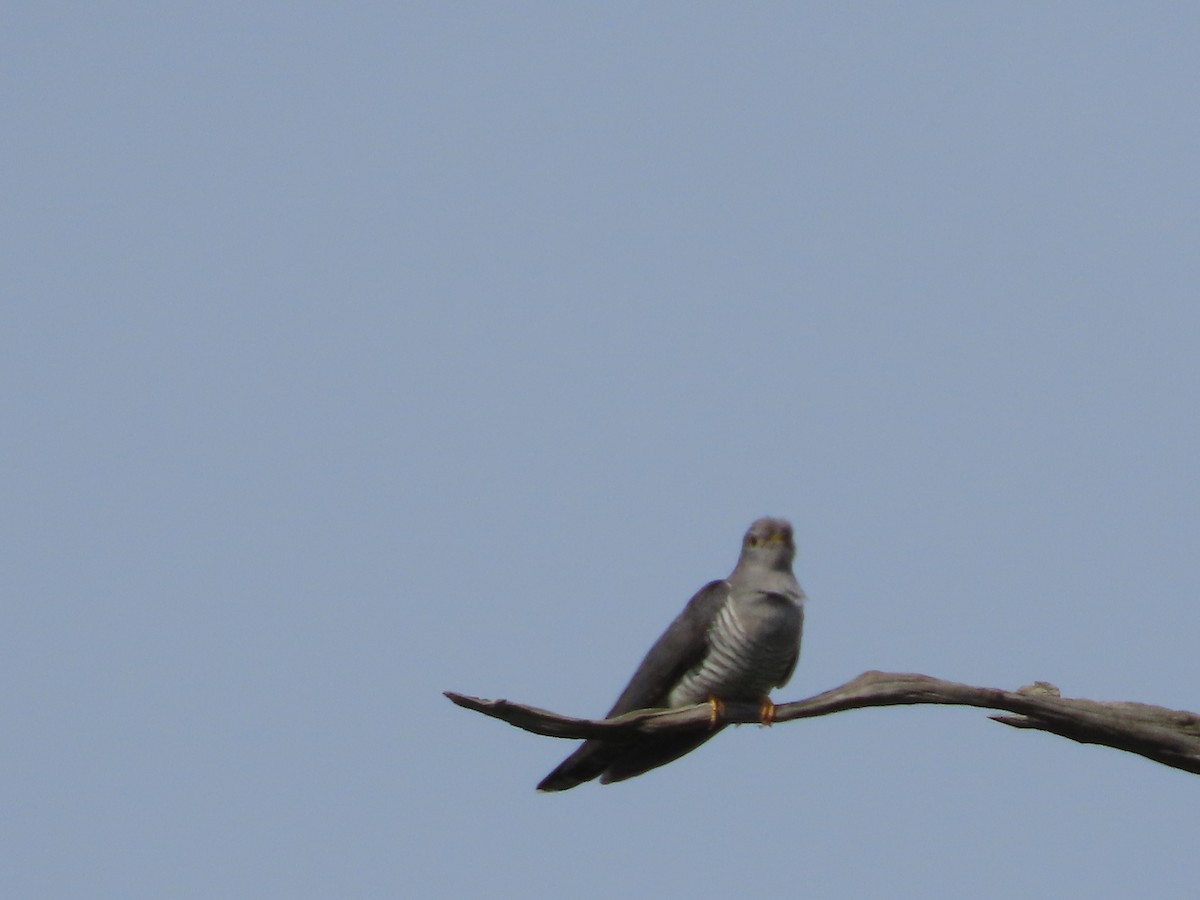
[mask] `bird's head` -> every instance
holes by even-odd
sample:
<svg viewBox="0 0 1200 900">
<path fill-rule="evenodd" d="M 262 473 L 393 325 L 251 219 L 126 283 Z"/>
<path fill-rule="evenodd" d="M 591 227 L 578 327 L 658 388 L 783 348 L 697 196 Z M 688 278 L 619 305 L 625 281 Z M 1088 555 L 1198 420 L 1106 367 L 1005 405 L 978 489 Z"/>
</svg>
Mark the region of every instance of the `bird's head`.
<svg viewBox="0 0 1200 900">
<path fill-rule="evenodd" d="M 792 528 L 789 522 L 782 519 L 765 517 L 757 520 L 750 527 L 744 537 L 739 565 L 751 562 L 755 564 L 772 568 L 790 571 L 795 554 L 795 547 Z"/>
</svg>

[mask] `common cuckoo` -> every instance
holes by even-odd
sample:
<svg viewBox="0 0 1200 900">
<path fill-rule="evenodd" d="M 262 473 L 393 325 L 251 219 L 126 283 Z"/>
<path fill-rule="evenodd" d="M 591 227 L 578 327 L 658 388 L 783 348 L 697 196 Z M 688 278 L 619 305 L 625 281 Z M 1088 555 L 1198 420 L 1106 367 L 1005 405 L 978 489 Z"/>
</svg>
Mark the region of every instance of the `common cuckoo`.
<svg viewBox="0 0 1200 900">
<path fill-rule="evenodd" d="M 770 723 L 774 708 L 767 696 L 772 688 L 785 685 L 793 672 L 799 655 L 805 597 L 791 570 L 795 551 L 791 525 L 782 519 L 762 518 L 753 523 L 744 536 L 740 558 L 728 579 L 711 582 L 700 590 L 651 648 L 607 716 L 612 718 L 637 709 L 687 706 L 707 702 L 713 704 L 714 720 L 722 700 L 762 702 L 762 722 Z M 537 786 L 542 791 L 562 791 L 599 777 L 601 783 L 620 782 L 672 761 L 703 744 L 721 729 L 716 727 L 706 733 L 639 737 L 623 741 L 587 740 Z"/>
</svg>

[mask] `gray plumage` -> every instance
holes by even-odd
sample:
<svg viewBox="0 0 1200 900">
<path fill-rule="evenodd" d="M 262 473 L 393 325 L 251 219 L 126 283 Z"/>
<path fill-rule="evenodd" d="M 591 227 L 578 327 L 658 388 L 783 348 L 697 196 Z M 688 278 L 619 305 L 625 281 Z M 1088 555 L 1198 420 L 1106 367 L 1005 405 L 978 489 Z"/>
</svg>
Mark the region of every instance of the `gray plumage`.
<svg viewBox="0 0 1200 900">
<path fill-rule="evenodd" d="M 782 519 L 762 518 L 753 523 L 744 537 L 739 561 L 727 580 L 711 582 L 701 589 L 651 648 L 607 716 L 611 718 L 637 709 L 686 706 L 714 699 L 758 702 L 790 679 L 798 659 L 802 628 L 804 595 L 791 570 L 795 552 L 791 525 Z M 719 728 L 707 733 L 637 738 L 622 742 L 587 740 L 537 786 L 542 791 L 563 791 L 598 777 L 603 784 L 633 777 L 685 755 L 716 734 Z"/>
</svg>

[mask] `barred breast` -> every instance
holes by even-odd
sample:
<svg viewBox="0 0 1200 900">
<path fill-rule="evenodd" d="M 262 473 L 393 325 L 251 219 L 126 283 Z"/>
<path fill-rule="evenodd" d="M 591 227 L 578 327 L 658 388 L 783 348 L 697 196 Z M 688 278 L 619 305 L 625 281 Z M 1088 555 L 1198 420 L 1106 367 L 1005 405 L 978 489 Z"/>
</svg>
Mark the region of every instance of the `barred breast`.
<svg viewBox="0 0 1200 900">
<path fill-rule="evenodd" d="M 723 699 L 756 701 L 784 682 L 790 674 L 797 658 L 802 624 L 802 608 L 798 600 L 783 594 L 749 591 L 744 593 L 735 592 L 714 619 L 708 634 L 710 651 L 700 664 L 685 675 L 668 696 L 668 705 L 674 707 L 703 702 L 713 696 Z"/>
</svg>

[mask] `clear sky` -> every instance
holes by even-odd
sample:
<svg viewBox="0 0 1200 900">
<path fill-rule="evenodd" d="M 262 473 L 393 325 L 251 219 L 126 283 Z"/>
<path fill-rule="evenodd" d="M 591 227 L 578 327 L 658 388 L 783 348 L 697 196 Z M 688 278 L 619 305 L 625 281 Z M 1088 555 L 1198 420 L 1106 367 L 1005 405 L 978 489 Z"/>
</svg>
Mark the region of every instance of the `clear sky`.
<svg viewBox="0 0 1200 900">
<path fill-rule="evenodd" d="M 624 784 L 539 796 L 533 787 L 572 747 L 452 707 L 444 688 L 590 716 L 606 710 L 649 645 L 698 587 L 732 568 L 743 529 L 760 514 L 792 519 L 809 606 L 801 664 L 779 701 L 811 695 L 876 667 L 1011 689 L 1043 678 L 1070 695 L 1200 709 L 1200 416 L 1200 6 L 1163 3 L 11 4 L 0 32 L 3 138 L 0 357 L 2 526 L 0 895 L 29 898 L 782 896 L 880 898 L 1193 897 L 1200 779 L 1129 755 L 999 726 L 972 709 L 872 710 L 727 733 L 680 762 Z"/>
</svg>

